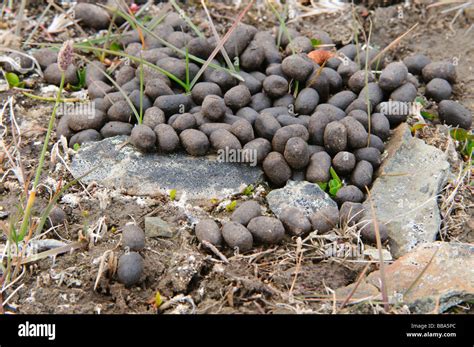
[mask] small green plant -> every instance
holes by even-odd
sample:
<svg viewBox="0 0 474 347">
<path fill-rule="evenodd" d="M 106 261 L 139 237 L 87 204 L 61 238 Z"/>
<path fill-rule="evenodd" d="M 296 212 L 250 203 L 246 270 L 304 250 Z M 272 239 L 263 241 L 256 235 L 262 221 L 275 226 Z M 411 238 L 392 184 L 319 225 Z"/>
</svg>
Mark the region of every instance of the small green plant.
<svg viewBox="0 0 474 347">
<path fill-rule="evenodd" d="M 243 190 L 242 194 L 247 196 L 251 196 L 253 193 L 255 189 L 255 187 L 251 184 L 249 185 Z"/>
<path fill-rule="evenodd" d="M 77 152 L 80 148 L 80 144 L 79 143 L 75 143 L 73 146 L 74 151 L 76 151 Z"/>
<path fill-rule="evenodd" d="M 471 160 L 472 160 L 472 156 L 474 147 L 474 135 L 473 133 L 461 128 L 455 128 L 450 131 L 450 136 L 455 140 L 460 142 L 460 153 Z"/>
<path fill-rule="evenodd" d="M 311 44 L 313 48 L 316 48 L 322 44 L 321 40 L 313 38 L 311 40 Z"/>
<path fill-rule="evenodd" d="M 238 201 L 234 200 L 232 201 L 228 204 L 227 204 L 225 208 L 227 212 L 231 212 L 235 210 L 237 203 L 237 202 Z"/>
<path fill-rule="evenodd" d="M 15 88 L 13 87 L 22 88 L 25 86 L 25 82 L 21 81 L 18 75 L 12 72 L 7 72 L 5 75 L 6 80 L 10 88 Z"/>
<path fill-rule="evenodd" d="M 171 189 L 169 193 L 169 197 L 171 201 L 175 201 L 176 197 L 177 191 L 176 189 Z"/>
<path fill-rule="evenodd" d="M 74 91 L 78 91 L 82 89 L 86 86 L 86 72 L 85 68 L 81 68 L 83 69 L 78 69 L 77 74 L 78 79 L 78 83 L 75 85 L 68 84 L 66 88 L 66 89 Z"/>
<path fill-rule="evenodd" d="M 340 188 L 342 188 L 342 182 L 341 180 L 334 169 L 331 166 L 330 171 L 330 173 L 332 178 L 329 182 L 328 187 L 329 185 L 329 192 L 330 196 L 335 197 Z"/>
<path fill-rule="evenodd" d="M 319 187 L 324 191 L 328 191 L 328 192 L 331 197 L 335 197 L 340 188 L 342 188 L 343 185 L 341 180 L 334 169 L 330 166 L 330 171 L 331 179 L 327 182 L 318 182 Z"/>
</svg>

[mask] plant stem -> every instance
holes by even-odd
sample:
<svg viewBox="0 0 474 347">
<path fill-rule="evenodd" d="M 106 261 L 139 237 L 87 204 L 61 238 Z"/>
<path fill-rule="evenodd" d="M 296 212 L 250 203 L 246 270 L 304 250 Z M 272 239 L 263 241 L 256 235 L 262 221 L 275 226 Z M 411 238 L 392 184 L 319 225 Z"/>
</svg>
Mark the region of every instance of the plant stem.
<svg viewBox="0 0 474 347">
<path fill-rule="evenodd" d="M 61 100 L 61 96 L 65 81 L 65 72 L 62 72 L 60 84 L 55 103 L 50 119 L 48 128 L 44 142 L 40 157 L 38 166 L 36 172 L 32 190 L 29 196 L 23 218 L 22 224 L 20 230 L 20 240 L 26 235 L 28 229 L 29 221 L 31 214 L 33 205 L 36 197 L 37 189 L 43 168 L 46 152 L 48 148 L 49 139 L 50 139 L 56 116 L 57 108 Z"/>
</svg>

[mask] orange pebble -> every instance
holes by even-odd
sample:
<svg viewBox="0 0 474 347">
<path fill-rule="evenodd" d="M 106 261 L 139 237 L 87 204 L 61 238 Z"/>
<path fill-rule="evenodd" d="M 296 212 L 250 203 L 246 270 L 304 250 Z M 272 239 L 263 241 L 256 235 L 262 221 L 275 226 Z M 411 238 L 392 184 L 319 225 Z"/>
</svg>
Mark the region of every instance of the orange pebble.
<svg viewBox="0 0 474 347">
<path fill-rule="evenodd" d="M 334 57 L 334 53 L 326 50 L 320 49 L 312 51 L 309 54 L 308 52 L 308 57 L 318 64 L 321 65 L 329 59 L 333 57 Z"/>
</svg>

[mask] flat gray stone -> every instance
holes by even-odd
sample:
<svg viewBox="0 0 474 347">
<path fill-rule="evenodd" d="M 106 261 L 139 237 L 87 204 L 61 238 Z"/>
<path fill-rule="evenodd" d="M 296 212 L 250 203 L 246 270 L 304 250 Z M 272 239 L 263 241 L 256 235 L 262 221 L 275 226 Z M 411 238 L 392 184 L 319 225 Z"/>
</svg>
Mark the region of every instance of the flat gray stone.
<svg viewBox="0 0 474 347">
<path fill-rule="evenodd" d="M 441 313 L 458 304 L 474 300 L 474 245 L 465 243 L 439 242 L 421 244 L 412 252 L 406 254 L 385 268 L 385 279 L 390 303 L 407 304 L 413 313 Z M 381 276 L 380 271 L 374 271 L 364 279 L 353 293 L 351 303 L 369 300 L 381 300 Z M 355 287 L 355 283 L 336 290 L 336 298 L 343 301 Z"/>
<path fill-rule="evenodd" d="M 165 193 L 171 189 L 176 189 L 179 193 L 185 192 L 189 198 L 222 198 L 230 194 L 237 193 L 242 185 L 253 184 L 260 180 L 263 173 L 259 167 L 252 167 L 244 164 L 219 162 L 216 155 L 201 157 L 193 157 L 181 152 L 167 155 L 155 153 L 141 153 L 131 145 L 123 145 L 127 138 L 126 136 L 117 136 L 100 141 L 83 144 L 78 152 L 72 159 L 71 170 L 74 177 L 79 178 L 95 167 L 96 169 L 81 179 L 84 183 L 88 184 L 94 181 L 110 189 L 116 189 L 130 195 L 141 195 L 152 196 Z"/>
<path fill-rule="evenodd" d="M 146 237 L 163 237 L 170 238 L 174 236 L 177 230 L 174 226 L 170 225 L 170 224 L 159 217 L 145 217 L 145 233 Z"/>
<path fill-rule="evenodd" d="M 394 133 L 386 147 L 388 155 L 379 169 L 377 173 L 378 178 L 374 181 L 371 191 L 372 199 L 378 221 L 387 225 L 390 242 L 390 249 L 395 259 L 408 252 L 420 244 L 435 241 L 441 222 L 441 218 L 438 206 L 437 196 L 445 184 L 449 173 L 450 166 L 444 153 L 420 139 L 412 137 L 409 126 L 404 123 L 395 129 Z M 368 199 L 363 205 L 371 216 L 370 203 Z"/>
<path fill-rule="evenodd" d="M 285 207 L 295 207 L 300 209 L 308 216 L 324 207 L 330 206 L 334 206 L 337 208 L 336 202 L 316 184 L 305 181 L 300 181 L 298 182 L 289 180 L 283 188 L 272 190 L 267 196 L 267 201 L 272 212 L 278 217 L 279 217 Z"/>
</svg>

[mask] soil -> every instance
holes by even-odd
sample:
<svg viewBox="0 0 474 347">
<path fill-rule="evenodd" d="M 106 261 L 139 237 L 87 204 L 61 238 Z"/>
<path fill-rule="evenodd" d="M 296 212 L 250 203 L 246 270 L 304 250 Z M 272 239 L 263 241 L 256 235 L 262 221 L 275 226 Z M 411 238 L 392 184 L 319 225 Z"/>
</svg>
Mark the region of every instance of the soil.
<svg viewBox="0 0 474 347">
<path fill-rule="evenodd" d="M 29 264 L 21 281 L 23 285 L 9 302 L 6 310 L 17 313 L 156 313 L 155 296 L 158 291 L 165 301 L 175 298 L 164 313 L 332 313 L 331 290 L 354 282 L 365 264 L 339 258 L 325 259 L 317 242 L 306 242 L 301 249 L 295 239 L 288 239 L 278 247 L 260 247 L 245 255 L 235 255 L 229 250 L 223 251 L 229 263 L 222 262 L 216 255 L 199 245 L 184 209 L 164 196 L 152 198 L 126 196 L 92 185 L 85 187 L 75 184 L 59 204 L 68 214 L 67 224 L 49 236 L 74 241 L 101 218 L 105 216 L 106 230 L 95 243 L 75 251 Z M 356 11 L 363 16 L 364 26 L 368 29 L 370 19 L 373 24 L 371 42 L 380 49 L 385 47 L 415 24 L 419 23 L 415 32 L 387 53 L 386 60 L 397 60 L 413 52 L 423 53 L 433 59 L 457 61 L 459 81 L 454 87 L 454 96 L 474 112 L 474 59 L 473 30 L 466 32 L 472 24 L 473 12 L 461 15 L 450 25 L 454 13 L 441 15 L 439 8 L 427 10 L 425 6 L 414 5 L 409 9 L 394 5 L 369 11 L 364 7 L 357 7 Z M 159 216 L 178 228 L 176 236 L 169 239 L 147 239 L 146 249 L 141 252 L 145 260 L 144 276 L 137 287 L 125 288 L 109 271 L 104 273 L 94 291 L 101 258 L 107 250 L 119 257 L 122 252 L 119 228 L 134 219 L 143 229 L 145 215 Z M 24 172 L 31 175 L 36 165 L 52 107 L 50 103 L 29 99 L 15 92 L 15 117 L 21 128 L 21 143 L 20 148 Z M 303 33 L 310 35 L 314 29 L 326 30 L 336 43 L 349 42 L 352 35 L 351 23 L 352 15 L 349 10 L 342 14 L 309 16 L 298 25 Z M 447 230 L 446 237 L 466 242 L 473 242 L 472 187 L 460 191 L 458 197 L 467 209 L 454 210 L 453 226 Z M 10 172 L 0 184 L 0 207 L 12 217 L 17 211 L 18 199 L 23 190 Z M 42 180 L 52 187 L 60 181 L 70 182 L 71 177 L 64 168 L 58 170 L 47 156 L 48 169 Z M 228 26 L 230 18 L 235 18 L 235 8 L 222 5 L 212 9 L 219 27 Z M 270 27 L 275 25 L 273 14 L 252 10 L 249 15 L 256 25 Z M 215 217 L 224 218 L 229 212 L 216 212 L 214 202 L 200 202 L 201 213 L 212 210 Z M 435 141 L 433 129 L 419 131 L 419 135 L 438 147 L 446 146 L 444 141 Z M 37 206 L 44 208 L 49 198 L 48 189 L 42 189 Z M 8 168 L 8 159 L 0 150 L 2 177 Z M 347 307 L 342 312 L 368 312 L 368 307 Z M 10 93 L 0 94 L 3 103 Z M 9 132 L 6 138 L 8 144 L 12 139 Z M 5 242 L 5 236 L 0 236 L 0 242 Z M 342 231 L 341 243 L 346 239 Z M 400 8 L 404 18 L 399 18 Z"/>
</svg>

